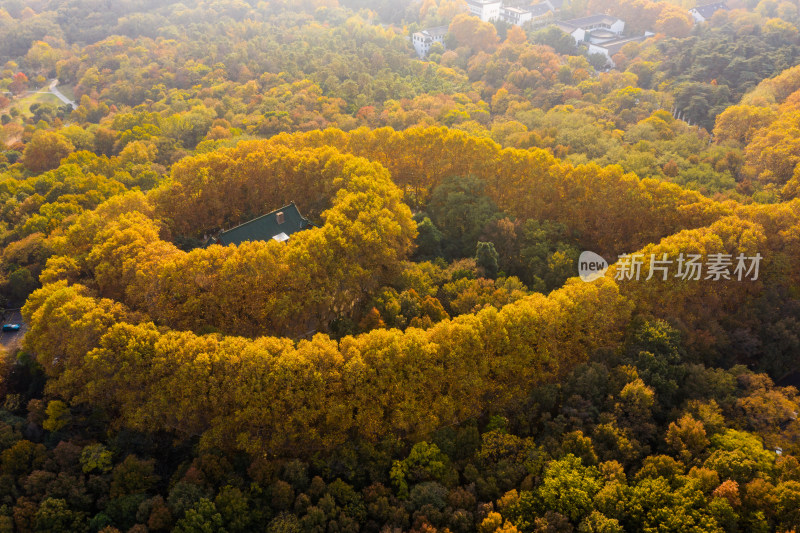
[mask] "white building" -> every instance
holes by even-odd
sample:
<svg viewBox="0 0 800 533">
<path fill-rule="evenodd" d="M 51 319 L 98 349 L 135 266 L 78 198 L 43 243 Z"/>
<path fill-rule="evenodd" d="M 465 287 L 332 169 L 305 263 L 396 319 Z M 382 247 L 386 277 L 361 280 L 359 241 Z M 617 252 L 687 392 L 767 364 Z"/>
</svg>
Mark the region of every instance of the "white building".
<svg viewBox="0 0 800 533">
<path fill-rule="evenodd" d="M 689 12 L 696 24 L 705 22 L 711 18 L 713 14 L 722 9 L 728 10 L 727 4 L 723 1 L 710 4 L 703 5 L 692 8 Z"/>
<path fill-rule="evenodd" d="M 500 20 L 506 23 L 513 25 L 522 26 L 526 24 L 535 25 L 542 25 L 552 20 L 555 9 L 550 1 L 542 2 L 523 8 L 518 7 L 502 6 L 500 14 Z"/>
<path fill-rule="evenodd" d="M 529 9 L 523 9 L 515 7 L 508 7 L 502 6 L 500 13 L 500 20 L 509 24 L 520 26 L 531 21 L 533 17 L 533 12 Z"/>
<path fill-rule="evenodd" d="M 419 57 L 424 58 L 426 57 L 431 47 L 435 43 L 441 43 L 444 47 L 444 39 L 448 31 L 448 26 L 440 26 L 423 30 L 412 35 L 412 43 Z"/>
<path fill-rule="evenodd" d="M 492 0 L 466 0 L 470 14 L 480 18 L 483 22 L 501 21 L 513 25 L 521 26 L 527 23 L 535 25 L 543 24 L 553 19 L 553 13 L 560 11 L 564 0 L 541 0 L 533 4 L 528 4 L 524 1 Z"/>
<path fill-rule="evenodd" d="M 633 42 L 641 42 L 654 34 L 650 33 L 642 36 L 626 38 L 620 38 L 596 44 L 591 42 L 588 46 L 588 52 L 591 54 L 601 54 L 605 56 L 607 60 L 606 65 L 612 68 L 617 67 L 612 57 L 616 54 L 627 44 Z"/>
<path fill-rule="evenodd" d="M 599 14 L 570 20 L 558 22 L 556 26 L 566 33 L 570 34 L 578 43 L 583 42 L 591 42 L 592 32 L 598 33 L 596 40 L 602 40 L 609 36 L 620 36 L 624 30 L 625 25 L 625 21 L 609 15 Z"/>
<path fill-rule="evenodd" d="M 478 17 L 485 22 L 489 22 L 500 19 L 501 14 L 502 0 L 466 0 L 470 13 L 471 14 Z"/>
</svg>

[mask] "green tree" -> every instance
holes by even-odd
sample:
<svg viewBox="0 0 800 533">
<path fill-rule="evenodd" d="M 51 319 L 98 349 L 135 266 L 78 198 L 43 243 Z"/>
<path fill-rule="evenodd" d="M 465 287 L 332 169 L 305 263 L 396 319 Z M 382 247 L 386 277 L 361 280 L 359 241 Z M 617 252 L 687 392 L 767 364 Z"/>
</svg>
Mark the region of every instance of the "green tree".
<svg viewBox="0 0 800 533">
<path fill-rule="evenodd" d="M 58 431 L 67 425 L 71 419 L 69 407 L 62 401 L 58 400 L 49 402 L 46 410 L 47 418 L 43 424 L 43 428 L 49 431 Z"/>
<path fill-rule="evenodd" d="M 152 459 L 146 460 L 142 460 L 133 455 L 128 455 L 123 462 L 114 467 L 112 474 L 112 478 L 110 488 L 110 496 L 116 497 L 124 496 L 146 492 L 151 489 L 158 480 L 158 476 L 154 474 L 155 461 Z"/>
<path fill-rule="evenodd" d="M 593 510 L 593 499 L 602 486 L 599 471 L 594 467 L 587 467 L 583 465 L 582 460 L 569 453 L 562 459 L 548 463 L 545 469 L 542 484 L 538 489 L 538 494 L 541 499 L 543 510 L 553 510 L 569 518 L 573 523 L 577 524 Z"/>
<path fill-rule="evenodd" d="M 217 495 L 214 502 L 216 507 L 223 519 L 224 526 L 229 533 L 236 533 L 247 531 L 251 523 L 252 519 L 246 495 L 238 488 L 230 486 L 224 486 Z"/>
<path fill-rule="evenodd" d="M 481 269 L 485 277 L 492 279 L 497 278 L 498 270 L 499 256 L 493 243 L 489 242 L 478 242 L 477 244 L 475 260 L 478 268 Z"/>
<path fill-rule="evenodd" d="M 421 261 L 431 260 L 442 256 L 442 246 L 443 234 L 426 215 L 417 225 L 418 235 L 416 239 L 416 245 L 415 258 Z"/>
<path fill-rule="evenodd" d="M 81 453 L 80 462 L 84 473 L 89 473 L 96 470 L 102 473 L 110 472 L 112 465 L 112 461 L 113 453 L 102 444 L 97 443 L 84 447 Z"/>
<path fill-rule="evenodd" d="M 653 388 L 659 399 L 657 409 L 662 410 L 667 410 L 674 406 L 678 398 L 678 392 L 686 374 L 684 365 L 685 353 L 682 347 L 680 333 L 665 321 L 661 320 L 642 323 L 636 330 L 629 342 L 625 362 L 636 367 L 638 375 L 646 385 Z"/>
<path fill-rule="evenodd" d="M 46 498 L 39 506 L 34 518 L 35 530 L 36 533 L 80 533 L 88 531 L 88 525 L 85 514 L 83 513 L 70 510 L 65 500 L 54 498 Z"/>
<path fill-rule="evenodd" d="M 409 489 L 409 483 L 417 483 L 425 481 L 446 481 L 452 472 L 449 459 L 437 446 L 423 441 L 418 443 L 413 446 L 408 456 L 403 461 L 395 461 L 390 473 L 392 481 L 402 497 L 407 497 Z"/>
<path fill-rule="evenodd" d="M 444 234 L 443 249 L 446 257 L 450 259 L 455 258 L 468 257 L 472 255 L 481 234 L 489 223 L 502 217 L 494 202 L 484 194 L 485 184 L 480 178 L 474 176 L 454 177 L 446 180 L 432 191 L 428 207 L 432 222 Z"/>
<path fill-rule="evenodd" d="M 178 521 L 173 531 L 176 533 L 227 533 L 227 531 L 223 526 L 223 520 L 222 516 L 217 510 L 213 502 L 203 497 L 190 509 L 186 513 L 184 517 Z"/>
</svg>

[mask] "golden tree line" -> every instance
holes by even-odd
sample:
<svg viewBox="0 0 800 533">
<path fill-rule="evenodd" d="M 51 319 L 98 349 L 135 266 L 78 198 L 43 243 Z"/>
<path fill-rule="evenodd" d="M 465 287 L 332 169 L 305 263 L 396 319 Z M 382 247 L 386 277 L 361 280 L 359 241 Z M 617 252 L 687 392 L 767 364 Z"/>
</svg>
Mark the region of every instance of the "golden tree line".
<svg viewBox="0 0 800 533">
<path fill-rule="evenodd" d="M 31 296 L 23 312 L 32 325 L 25 344 L 48 372 L 48 393 L 75 403 L 87 402 L 108 409 L 118 424 L 146 431 L 172 431 L 182 438 L 201 436 L 203 445 L 272 456 L 305 456 L 335 447 L 352 437 L 374 442 L 393 434 L 418 439 L 438 428 L 513 406 L 533 385 L 555 379 L 599 349 L 617 345 L 630 311 L 612 280 L 594 284 L 572 283 L 546 297 L 538 293 L 497 310 L 492 308 L 440 322 L 427 330 L 376 330 L 337 342 L 322 334 L 296 344 L 288 338 L 264 337 L 251 339 L 165 330 L 110 299 L 92 297 L 84 286 L 61 281 L 46 285 Z"/>
<path fill-rule="evenodd" d="M 408 203 L 424 202 L 427 194 L 447 177 L 473 175 L 485 180 L 487 193 L 501 209 L 520 219 L 551 220 L 561 222 L 579 234 L 583 245 L 600 253 L 614 254 L 634 250 L 684 229 L 704 227 L 721 217 L 732 213 L 736 204 L 715 202 L 694 191 L 685 190 L 677 185 L 653 179 L 640 179 L 616 165 L 602 167 L 593 164 L 576 166 L 559 160 L 545 150 L 504 148 L 489 139 L 453 129 L 434 127 L 397 131 L 387 128 L 372 130 L 361 128 L 349 132 L 333 129 L 275 136 L 269 142 L 297 149 L 310 146 L 330 146 L 380 163 L 389 170 L 395 183 L 404 190 Z M 197 204 L 191 204 L 180 212 L 196 209 Z"/>
<path fill-rule="evenodd" d="M 61 279 L 87 282 L 99 295 L 120 301 L 170 327 L 200 331 L 217 331 L 250 336 L 274 334 L 298 337 L 313 329 L 323 329 L 333 318 L 349 311 L 395 275 L 417 234 L 409 210 L 386 170 L 376 164 L 327 148 L 296 151 L 255 142 L 195 158 L 175 167 L 175 181 L 152 193 L 150 198 L 173 216 L 164 221 L 141 193 L 118 197 L 98 211 L 84 214 L 55 245 L 59 259 L 53 259 L 41 278 L 45 282 Z M 326 221 L 321 227 L 294 234 L 289 242 L 255 241 L 236 246 L 199 248 L 187 253 L 160 237 L 167 227 L 178 232 L 198 224 L 215 227 L 235 225 L 245 213 L 260 214 L 297 198 L 302 209 Z M 192 215 L 167 209 L 170 194 L 180 197 L 180 190 L 190 190 L 203 206 Z M 252 188 L 241 181 L 244 175 L 253 179 Z M 187 184 L 188 174 L 201 182 Z"/>
<path fill-rule="evenodd" d="M 615 348 L 632 312 L 671 317 L 698 334 L 699 343 L 720 333 L 725 316 L 752 326 L 752 303 L 761 285 L 679 281 L 616 285 L 613 268 L 605 279 L 589 284 L 574 280 L 548 296 L 534 294 L 505 306 L 441 321 L 428 329 L 376 330 L 337 342 L 324 335 L 296 343 L 289 338 L 201 335 L 205 327 L 256 336 L 274 311 L 287 313 L 267 329 L 295 328 L 380 286 L 408 251 L 415 232 L 410 213 L 383 162 L 410 199 L 421 198 L 447 174 L 473 174 L 483 179 L 498 204 L 516 216 L 558 220 L 583 233 L 584 242 L 644 253 L 761 253 L 765 258 L 761 279 L 773 284 L 796 284 L 800 255 L 800 200 L 772 207 L 723 204 L 654 180 L 639 180 L 615 167 L 569 166 L 538 150 L 500 149 L 494 142 L 436 128 L 398 133 L 390 130 L 328 131 L 279 137 L 193 158 L 177 166 L 171 180 L 148 197 L 136 192 L 118 196 L 83 216 L 65 233 L 52 237 L 57 252 L 41 276 L 45 287 L 32 295 L 23 311 L 31 327 L 25 345 L 50 375 L 48 394 L 108 407 L 120 424 L 148 431 L 169 430 L 185 437 L 201 435 L 205 444 L 267 454 L 312 453 L 355 437 L 377 440 L 395 432 L 413 439 L 436 428 L 510 407 L 534 385 L 555 378 L 602 348 Z M 279 204 L 295 197 L 307 211 L 326 220 L 322 227 L 294 235 L 289 245 L 259 243 L 182 252 L 167 240 L 172 232 L 199 233 L 232 221 L 262 204 Z M 329 200 L 303 204 L 318 191 L 327 191 Z M 304 293 L 292 284 L 293 275 L 303 282 Z"/>
<path fill-rule="evenodd" d="M 715 139 L 718 143 L 729 144 L 743 149 L 745 164 L 743 170 L 744 179 L 761 182 L 776 189 L 782 199 L 787 200 L 800 197 L 800 174 L 798 170 L 800 141 L 798 130 L 800 123 L 800 67 L 791 67 L 775 77 L 763 81 L 752 91 L 744 96 L 740 104 L 729 107 L 718 116 L 714 130 Z"/>
<path fill-rule="evenodd" d="M 502 149 L 490 140 L 443 128 L 412 129 L 400 132 L 385 128 L 376 130 L 359 129 L 348 133 L 333 129 L 242 143 L 238 146 L 187 159 L 174 166 L 171 179 L 146 198 L 131 194 L 79 219 L 64 237 L 55 237 L 60 256 L 44 274 L 43 281 L 68 279 L 88 284 L 102 296 L 119 300 L 164 324 L 181 329 L 224 332 L 252 336 L 262 334 L 299 335 L 353 308 L 353 304 L 391 279 L 410 246 L 414 233 L 408 212 L 393 181 L 404 192 L 407 203 L 424 203 L 428 193 L 449 175 L 473 175 L 485 181 L 487 194 L 505 211 L 518 219 L 555 220 L 580 235 L 582 245 L 610 259 L 663 241 L 673 252 L 707 234 L 718 240 L 720 230 L 733 235 L 760 235 L 751 242 L 736 243 L 734 238 L 692 248 L 707 253 L 762 252 L 767 268 L 778 253 L 792 263 L 798 259 L 797 245 L 791 238 L 797 226 L 798 202 L 769 207 L 716 202 L 678 186 L 623 173 L 618 166 L 572 165 L 559 161 L 543 150 Z M 234 224 L 295 198 L 304 213 L 327 220 L 323 227 L 296 235 L 288 247 L 269 243 L 251 243 L 238 247 L 216 247 L 183 253 L 165 239 L 171 234 L 198 235 Z M 695 299 L 701 316 L 716 308 L 700 304 L 709 297 Z M 780 271 L 781 280 L 796 279 L 791 268 Z M 118 211 L 125 202 L 138 204 Z M 69 269 L 62 264 L 78 259 Z"/>
</svg>

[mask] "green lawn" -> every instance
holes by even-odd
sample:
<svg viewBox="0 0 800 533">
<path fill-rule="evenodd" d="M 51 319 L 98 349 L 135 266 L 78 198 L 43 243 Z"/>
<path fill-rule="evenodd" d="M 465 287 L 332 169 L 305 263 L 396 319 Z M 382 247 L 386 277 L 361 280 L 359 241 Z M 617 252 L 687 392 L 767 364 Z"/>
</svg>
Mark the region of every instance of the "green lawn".
<svg viewBox="0 0 800 533">
<path fill-rule="evenodd" d="M 52 104 L 58 106 L 65 105 L 56 96 L 50 93 L 32 93 L 34 94 L 29 94 L 21 98 L 12 100 L 11 107 L 17 107 L 23 115 L 28 116 L 32 115 L 30 108 L 34 103 L 47 104 Z"/>
<path fill-rule="evenodd" d="M 75 101 L 74 86 L 70 85 L 64 85 L 58 84 L 57 88 L 61 93 L 69 99 Z"/>
</svg>

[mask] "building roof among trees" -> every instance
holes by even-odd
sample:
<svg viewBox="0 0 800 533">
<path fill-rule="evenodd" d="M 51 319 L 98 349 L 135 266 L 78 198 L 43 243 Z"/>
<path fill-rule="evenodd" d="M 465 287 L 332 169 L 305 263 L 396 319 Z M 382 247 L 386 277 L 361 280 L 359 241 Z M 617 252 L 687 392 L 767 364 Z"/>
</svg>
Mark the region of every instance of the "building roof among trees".
<svg viewBox="0 0 800 533">
<path fill-rule="evenodd" d="M 438 26 L 420 30 L 422 31 L 418 32 L 423 38 L 437 39 L 443 37 L 448 33 L 449 27 L 447 26 Z"/>
<path fill-rule="evenodd" d="M 602 29 L 596 29 L 590 31 L 591 38 L 596 39 L 607 39 L 605 40 L 617 39 L 620 37 L 615 33 L 608 30 Z"/>
<path fill-rule="evenodd" d="M 212 242 L 223 245 L 235 244 L 237 245 L 247 241 L 265 241 L 271 239 L 281 242 L 289 239 L 292 234 L 312 227 L 312 223 L 301 215 L 295 204 L 291 203 L 281 208 L 244 223 L 229 230 L 221 232 Z"/>
<path fill-rule="evenodd" d="M 543 2 L 541 3 L 535 4 L 529 7 L 528 9 L 531 13 L 533 17 L 537 17 L 545 14 L 551 10 L 550 6 Z"/>
<path fill-rule="evenodd" d="M 599 24 L 603 24 L 612 25 L 620 20 L 616 17 L 604 14 L 597 14 L 588 16 L 564 21 L 562 23 L 568 24 L 576 28 L 583 28 Z"/>
<path fill-rule="evenodd" d="M 609 57 L 614 55 L 618 53 L 622 48 L 625 45 L 632 42 L 640 42 L 644 41 L 648 37 L 644 36 L 638 36 L 632 37 L 618 39 L 611 41 L 605 42 L 601 44 L 596 44 L 595 46 L 606 49 L 608 51 Z"/>
<path fill-rule="evenodd" d="M 707 20 L 717 11 L 721 9 L 728 9 L 727 5 L 724 1 L 722 2 L 718 2 L 697 6 L 691 10 L 697 13 L 702 17 Z"/>
</svg>

